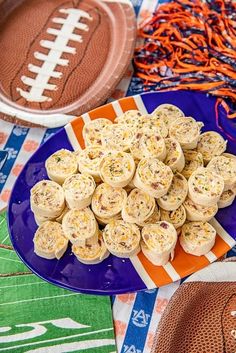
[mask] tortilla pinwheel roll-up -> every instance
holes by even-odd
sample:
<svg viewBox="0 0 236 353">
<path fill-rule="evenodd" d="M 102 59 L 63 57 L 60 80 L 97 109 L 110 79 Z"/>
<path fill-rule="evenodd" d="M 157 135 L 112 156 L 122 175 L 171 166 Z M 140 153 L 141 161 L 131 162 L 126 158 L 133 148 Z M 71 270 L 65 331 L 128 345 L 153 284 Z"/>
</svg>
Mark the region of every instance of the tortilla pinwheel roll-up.
<svg viewBox="0 0 236 353">
<path fill-rule="evenodd" d="M 197 256 L 206 255 L 212 248 L 214 246 L 216 237 L 216 231 L 209 223 L 205 222 L 189 222 L 183 225 L 182 230 L 180 237 L 180 244 L 185 252 Z"/>
<path fill-rule="evenodd" d="M 197 151 L 201 153 L 203 157 L 204 162 L 205 166 L 213 157 L 221 155 L 226 149 L 227 145 L 227 141 L 225 141 L 221 135 L 216 132 L 212 131 L 207 131 L 209 132 L 202 133 L 200 136 L 197 146 Z"/>
<path fill-rule="evenodd" d="M 114 187 L 124 187 L 129 184 L 132 179 L 135 172 L 135 163 L 132 156 L 125 152 L 116 152 L 114 151 L 103 158 L 100 165 L 100 176 L 103 181 L 104 182 Z"/>
<path fill-rule="evenodd" d="M 102 131 L 101 137 L 102 143 L 103 148 L 108 150 L 123 151 L 128 151 L 130 147 L 131 141 L 134 135 L 134 130 L 131 125 L 119 124 L 113 124 L 105 127 Z"/>
<path fill-rule="evenodd" d="M 207 168 L 212 171 L 221 176 L 224 180 L 224 191 L 228 190 L 234 187 L 234 186 L 236 182 L 236 159 L 230 158 L 228 158 L 224 156 L 219 156 L 212 158 L 212 160 L 208 163 Z"/>
<path fill-rule="evenodd" d="M 165 142 L 159 131 L 155 128 L 149 128 L 145 127 L 137 131 L 132 141 L 131 142 L 130 151 L 134 159 L 151 158 L 157 158 L 162 161 L 165 159 L 166 155 L 166 149 Z"/>
<path fill-rule="evenodd" d="M 166 149 L 165 142 L 158 129 L 154 128 L 152 128 L 144 127 L 136 132 L 131 142 L 130 150 L 134 160 L 139 160 L 143 158 L 158 158 L 158 159 L 163 161 L 165 159 L 166 155 Z"/>
<path fill-rule="evenodd" d="M 222 177 L 214 172 L 204 167 L 200 167 L 195 171 L 193 173 L 190 177 L 188 181 L 189 191 L 189 197 L 197 204 L 205 206 L 214 206 L 219 200 L 222 193 L 224 189 L 224 181 Z"/>
<path fill-rule="evenodd" d="M 100 118 L 92 120 L 84 125 L 82 132 L 86 147 L 93 146 L 101 146 L 102 144 L 101 138 L 103 129 L 105 126 L 112 125 L 112 121 L 109 120 L 105 118 Z"/>
<path fill-rule="evenodd" d="M 170 168 L 162 162 L 157 159 L 153 158 L 143 158 L 139 163 L 137 167 L 135 175 L 133 181 L 134 185 L 150 195 L 151 196 L 158 198 L 166 194 L 171 184 L 173 178 L 173 174 Z"/>
<path fill-rule="evenodd" d="M 189 198 L 188 198 L 184 201 L 183 206 L 185 207 L 186 211 L 186 217 L 188 221 L 198 221 L 207 222 L 214 217 L 218 210 L 218 208 L 217 204 L 215 204 L 211 206 L 205 206 L 197 204 L 194 202 Z"/>
<path fill-rule="evenodd" d="M 159 119 L 152 115 L 148 114 L 140 116 L 138 119 L 137 118 L 135 123 L 134 121 L 132 125 L 137 133 L 141 128 L 152 128 L 152 129 L 156 128 L 159 132 L 159 133 L 163 138 L 167 137 L 168 133 L 168 130 L 164 122 L 160 119 Z"/>
<path fill-rule="evenodd" d="M 108 220 L 116 216 L 121 213 L 122 208 L 126 201 L 127 197 L 127 192 L 122 188 L 115 188 L 105 183 L 101 183 L 103 184 L 98 185 L 93 195 L 92 200 L 92 211 L 94 212 L 95 216 L 103 220 Z"/>
<path fill-rule="evenodd" d="M 96 243 L 92 244 L 86 244 L 85 246 L 77 245 L 72 245 L 72 251 L 79 261 L 84 264 L 89 264 L 91 265 L 100 263 L 107 258 L 110 254 L 105 245 L 101 234 L 99 232 L 98 240 Z"/>
<path fill-rule="evenodd" d="M 142 113 L 140 111 L 136 110 L 129 110 L 115 119 L 115 122 L 119 124 L 137 124 L 139 120 L 139 119 L 142 115 Z"/>
<path fill-rule="evenodd" d="M 110 252 L 112 254 L 118 257 L 124 258 L 128 258 L 135 255 L 141 250 L 139 245 L 141 236 L 140 231 L 137 225 L 126 222 L 122 220 L 113 220 L 107 224 L 103 231 L 103 238 L 106 246 Z"/>
<path fill-rule="evenodd" d="M 66 251 L 68 244 L 68 239 L 64 235 L 64 233 L 61 224 L 57 223 L 58 222 L 47 221 L 40 226 L 37 230 L 35 234 L 33 239 L 34 245 L 34 252 L 39 256 L 46 259 L 53 259 L 55 258 L 60 259 Z"/>
<path fill-rule="evenodd" d="M 218 202 L 218 208 L 224 208 L 229 206 L 233 203 L 235 198 L 235 194 L 234 191 L 230 190 L 227 190 L 222 193 L 220 198 Z"/>
<path fill-rule="evenodd" d="M 201 122 L 197 122 L 194 118 L 190 117 L 182 117 L 184 118 L 179 118 L 174 121 L 171 125 L 169 129 L 169 136 L 177 140 L 180 144 L 183 149 L 193 149 L 197 147 L 197 144 L 199 139 L 201 128 L 204 124 Z"/>
<path fill-rule="evenodd" d="M 178 141 L 172 138 L 166 138 L 165 141 L 166 149 L 167 155 L 166 153 L 166 158 L 164 162 L 167 165 L 174 171 L 176 171 L 181 172 L 184 168 L 185 164 L 185 160 L 183 152 L 181 147 Z"/>
<path fill-rule="evenodd" d="M 159 132 L 159 133 L 163 138 L 167 137 L 168 134 L 168 130 L 163 120 L 160 119 L 150 114 L 145 114 L 147 115 L 142 115 L 139 120 L 137 127 L 137 130 L 143 128 L 156 128 Z"/>
<path fill-rule="evenodd" d="M 92 196 L 95 190 L 96 186 L 95 182 L 92 176 L 88 174 L 76 174 L 67 178 L 63 184 L 63 186 L 66 202 L 69 208 L 72 209 L 78 209 L 78 210 L 86 207 L 90 205 L 92 198 Z"/>
<path fill-rule="evenodd" d="M 63 183 L 67 177 L 72 175 L 76 173 L 78 167 L 77 163 L 77 159 L 74 153 L 70 151 L 65 149 L 61 149 L 56 152 L 49 157 L 46 161 L 45 166 L 49 179 L 50 179 L 60 184 L 64 184 Z"/>
<path fill-rule="evenodd" d="M 182 173 L 186 179 L 190 179 L 189 178 L 191 175 L 197 168 L 202 167 L 204 166 L 202 154 L 198 152 L 193 150 L 185 150 L 184 152 L 183 150 L 185 161 L 185 166 L 183 170 L 182 169 Z"/>
<path fill-rule="evenodd" d="M 138 226 L 143 227 L 149 224 L 154 224 L 158 222 L 158 220 L 159 222 L 161 217 L 160 212 L 160 210 L 158 206 L 156 205 L 158 204 L 156 204 L 153 212 L 151 216 L 144 221 L 142 222 L 137 223 Z"/>
<path fill-rule="evenodd" d="M 77 157 L 78 164 L 78 168 L 81 173 L 85 173 L 90 175 L 94 178 L 95 182 L 99 182 L 101 181 L 99 171 L 99 167 L 102 159 L 107 153 L 108 152 L 101 147 L 99 146 L 90 146 L 81 151 L 82 150 L 80 150 L 76 152 L 75 153 Z"/>
<path fill-rule="evenodd" d="M 126 200 L 126 201 L 123 206 L 122 211 L 122 217 L 124 221 L 131 223 L 141 223 L 148 219 L 153 213 L 155 208 L 155 199 L 151 196 L 145 192 L 139 189 L 136 188 L 131 191 Z"/>
<path fill-rule="evenodd" d="M 172 224 L 165 221 L 161 221 L 154 224 L 150 224 L 142 228 L 142 235 L 141 248 L 144 254 L 150 262 L 157 266 L 164 266 L 169 260 L 171 256 L 171 260 L 174 256 L 174 250 L 177 240 L 177 233 L 175 228 Z"/>
<path fill-rule="evenodd" d="M 84 246 L 87 244 L 92 244 L 97 242 L 98 238 L 98 225 L 94 215 L 92 211 L 88 207 L 80 210 L 71 210 L 67 212 L 62 221 L 62 225 L 64 233 L 66 237 L 73 244 Z"/>
<path fill-rule="evenodd" d="M 153 116 L 164 121 L 165 125 L 166 125 L 167 129 L 169 129 L 171 124 L 177 119 L 180 117 L 184 117 L 184 113 L 176 106 L 171 104 L 161 104 L 151 113 Z"/>
<path fill-rule="evenodd" d="M 187 196 L 188 192 L 188 183 L 184 176 L 178 173 L 175 173 L 171 185 L 166 194 L 161 197 L 157 200 L 158 205 L 163 209 L 168 211 L 172 211 L 177 209 L 184 201 Z"/>
<path fill-rule="evenodd" d="M 30 192 L 30 201 L 31 209 L 38 218 L 45 218 L 52 219 L 58 217 L 62 212 L 65 206 L 64 193 L 62 187 L 55 182 L 50 180 L 42 180 L 33 186 Z"/>
<path fill-rule="evenodd" d="M 161 216 L 161 220 L 164 221 L 171 223 L 175 228 L 176 230 L 181 227 L 185 223 L 186 219 L 186 213 L 185 209 L 182 204 L 180 207 L 173 211 L 167 211 L 163 209 L 160 209 Z"/>
</svg>

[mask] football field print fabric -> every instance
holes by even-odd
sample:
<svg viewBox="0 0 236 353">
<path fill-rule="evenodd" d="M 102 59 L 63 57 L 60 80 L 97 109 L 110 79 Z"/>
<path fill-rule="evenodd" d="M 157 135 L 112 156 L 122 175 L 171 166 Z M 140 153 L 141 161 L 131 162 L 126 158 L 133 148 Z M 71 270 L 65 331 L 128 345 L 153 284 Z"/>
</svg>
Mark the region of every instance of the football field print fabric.
<svg viewBox="0 0 236 353">
<path fill-rule="evenodd" d="M 105 297 L 87 296 L 65 290 L 49 284 L 31 273 L 18 257 L 12 248 L 8 234 L 7 229 L 5 212 L 0 214 L 0 352 L 8 353 L 62 353 L 66 352 L 101 353 L 112 353 L 116 352 L 111 312 L 110 297 Z"/>
</svg>

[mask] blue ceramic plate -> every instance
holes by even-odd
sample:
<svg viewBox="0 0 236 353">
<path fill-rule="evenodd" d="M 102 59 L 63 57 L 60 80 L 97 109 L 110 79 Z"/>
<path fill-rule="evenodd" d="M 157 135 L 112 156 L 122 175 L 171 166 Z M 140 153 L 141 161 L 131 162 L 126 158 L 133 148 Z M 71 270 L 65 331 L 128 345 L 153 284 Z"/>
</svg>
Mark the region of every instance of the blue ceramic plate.
<svg viewBox="0 0 236 353">
<path fill-rule="evenodd" d="M 131 109 L 138 109 L 145 113 L 150 113 L 159 105 L 163 103 L 171 103 L 177 105 L 188 116 L 192 116 L 197 120 L 203 121 L 205 125 L 203 130 L 216 130 L 229 142 L 227 151 L 236 154 L 236 132 L 232 121 L 227 120 L 226 112 L 218 101 L 201 93 L 178 91 L 161 93 L 149 93 L 125 98 L 98 108 L 78 118 L 57 133 L 38 149 L 26 165 L 15 183 L 9 203 L 8 218 L 9 231 L 14 248 L 24 263 L 37 275 L 53 284 L 79 292 L 108 295 L 154 288 L 174 281 L 190 274 L 214 261 L 225 253 L 235 244 L 236 232 L 236 203 L 229 207 L 218 211 L 213 223 L 218 233 L 215 246 L 210 253 L 205 256 L 197 257 L 184 253 L 178 243 L 174 261 L 162 267 L 153 266 L 141 253 L 131 259 L 121 259 L 110 255 L 103 263 L 96 265 L 82 265 L 71 252 L 70 246 L 63 257 L 59 260 L 46 260 L 34 254 L 33 245 L 33 237 L 37 227 L 30 209 L 30 190 L 35 183 L 47 177 L 44 165 L 47 158 L 58 149 L 65 148 L 72 150 L 85 147 L 81 132 L 85 120 L 105 117 L 112 120 L 124 111 Z"/>
</svg>

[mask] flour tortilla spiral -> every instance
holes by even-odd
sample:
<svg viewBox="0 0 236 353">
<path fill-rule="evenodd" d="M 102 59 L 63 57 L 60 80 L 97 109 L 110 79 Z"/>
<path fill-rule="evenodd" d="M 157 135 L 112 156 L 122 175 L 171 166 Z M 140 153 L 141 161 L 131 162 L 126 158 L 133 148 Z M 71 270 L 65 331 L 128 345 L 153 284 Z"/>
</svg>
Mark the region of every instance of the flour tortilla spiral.
<svg viewBox="0 0 236 353">
<path fill-rule="evenodd" d="M 211 250 L 215 243 L 216 233 L 215 229 L 207 222 L 189 222 L 183 225 L 182 230 L 180 237 L 180 244 L 185 252 L 197 256 L 201 256 L 207 254 Z"/>
<path fill-rule="evenodd" d="M 139 189 L 136 188 L 131 191 L 126 200 L 126 201 L 123 206 L 122 211 L 122 216 L 123 220 L 130 223 L 134 223 L 138 224 L 144 222 L 153 214 L 155 207 L 155 199 L 151 196 L 143 191 Z"/>
<path fill-rule="evenodd" d="M 54 181 L 62 185 L 66 178 L 76 173 L 78 168 L 77 163 L 77 159 L 74 153 L 70 151 L 65 149 L 62 149 L 57 151 L 53 154 L 46 160 L 45 167 L 49 178 Z"/>
<path fill-rule="evenodd" d="M 174 121 L 171 125 L 169 129 L 169 136 L 172 138 L 176 139 L 180 144 L 183 149 L 187 150 L 196 148 L 199 139 L 201 128 L 204 124 L 200 122 L 196 122 L 192 117 L 182 117 L 184 118 L 179 118 Z"/>
<path fill-rule="evenodd" d="M 94 215 L 90 208 L 86 208 L 79 210 L 71 210 L 67 212 L 62 221 L 62 225 L 64 233 L 68 240 L 73 244 L 84 246 L 87 244 L 92 244 L 97 242 L 98 238 L 98 225 Z"/>
<path fill-rule="evenodd" d="M 99 167 L 102 159 L 107 153 L 108 152 L 101 147 L 99 146 L 90 146 L 81 151 L 82 150 L 80 150 L 76 152 L 75 153 L 77 157 L 78 164 L 78 168 L 81 173 L 89 174 L 90 175 L 94 178 L 95 182 L 100 182 L 101 180 L 99 172 Z"/>
<path fill-rule="evenodd" d="M 218 208 L 225 208 L 229 206 L 233 203 L 235 198 L 235 194 L 234 191 L 230 190 L 227 190 L 222 193 L 220 198 L 218 202 Z"/>
<path fill-rule="evenodd" d="M 82 133 L 85 143 L 86 147 L 93 146 L 101 146 L 102 144 L 101 135 L 102 137 L 102 132 L 105 127 L 109 125 L 112 125 L 112 121 L 109 120 L 104 118 L 98 118 L 86 123 L 83 128 Z"/>
<path fill-rule="evenodd" d="M 133 158 L 130 154 L 123 152 L 113 152 L 104 157 L 100 165 L 100 175 L 102 180 L 108 184 L 114 187 L 124 187 L 129 184 L 133 177 L 135 170 L 135 164 Z"/>
<path fill-rule="evenodd" d="M 64 193 L 62 187 L 55 182 L 50 180 L 42 180 L 34 185 L 30 192 L 30 201 L 31 209 L 38 218 L 45 218 L 52 219 L 58 217 L 62 212 L 65 206 Z"/>
<path fill-rule="evenodd" d="M 110 253 L 109 252 L 104 243 L 101 233 L 99 233 L 98 240 L 96 243 L 92 244 L 86 244 L 85 246 L 77 245 L 72 245 L 72 251 L 78 260 L 82 263 L 91 265 L 100 263 L 108 257 Z"/>
<path fill-rule="evenodd" d="M 161 197 L 157 200 L 158 205 L 163 209 L 167 210 L 168 211 L 173 211 L 177 209 L 184 201 L 188 193 L 188 185 L 187 181 L 184 176 L 178 173 L 176 173 L 173 178 L 172 181 L 171 185 L 166 194 Z"/>
<path fill-rule="evenodd" d="M 173 171 L 176 171 L 181 172 L 184 168 L 185 164 L 185 160 L 184 156 L 183 151 L 178 141 L 172 138 L 167 138 L 166 140 L 165 138 L 166 152 L 167 152 L 166 157 L 164 163 L 170 167 Z"/>
<path fill-rule="evenodd" d="M 134 185 L 150 195 L 156 198 L 158 198 L 166 194 L 171 184 L 173 178 L 173 174 L 170 168 L 162 162 L 157 159 L 153 158 L 143 158 L 139 163 L 137 167 L 135 175 L 133 181 Z"/>
<path fill-rule="evenodd" d="M 115 188 L 105 183 L 101 183 L 103 184 L 98 185 L 93 195 L 92 200 L 92 211 L 94 212 L 95 216 L 101 219 L 108 219 L 114 217 L 120 213 L 127 199 L 127 195 L 126 191 L 122 188 Z"/>
<path fill-rule="evenodd" d="M 172 224 L 165 221 L 161 221 L 154 224 L 150 224 L 142 228 L 142 237 L 141 248 L 144 254 L 154 265 L 158 266 L 162 266 L 166 264 L 169 260 L 171 255 L 172 259 L 174 255 L 174 250 L 177 240 L 177 234 L 176 230 Z"/>
<path fill-rule="evenodd" d="M 223 178 L 219 175 L 204 167 L 201 167 L 196 170 L 193 173 L 190 177 L 188 181 L 189 191 L 189 197 L 197 204 L 205 206 L 212 206 L 216 204 L 219 200 L 222 193 L 224 189 L 224 182 Z"/>
<path fill-rule="evenodd" d="M 207 222 L 214 217 L 218 210 L 218 208 L 217 204 L 215 204 L 211 206 L 205 206 L 197 204 L 190 199 L 191 198 L 188 198 L 184 201 L 183 206 L 185 207 L 186 211 L 186 216 L 188 221 L 198 221 Z"/>
<path fill-rule="evenodd" d="M 58 222 L 47 221 L 40 226 L 37 230 L 34 236 L 33 243 L 34 241 L 34 252 L 39 256 L 46 259 L 53 259 L 55 258 L 60 259 L 66 251 L 68 245 L 68 241 L 65 236 L 62 228 L 61 224 L 57 223 Z"/>
<path fill-rule="evenodd" d="M 221 155 L 226 149 L 227 144 L 227 140 L 226 142 L 221 135 L 214 131 L 208 131 L 201 134 L 197 145 L 197 151 L 201 153 L 203 157 L 204 162 L 205 166 L 213 157 Z"/>
<path fill-rule="evenodd" d="M 72 209 L 82 209 L 90 205 L 92 198 L 92 196 L 95 190 L 96 186 L 95 182 L 92 176 L 88 174 L 76 174 L 67 178 L 63 184 L 63 186 L 66 202 L 69 208 Z"/>
<path fill-rule="evenodd" d="M 139 160 L 143 158 L 157 158 L 162 161 L 165 159 L 166 155 L 166 149 L 165 142 L 161 135 L 160 134 L 159 130 L 155 128 L 151 128 L 145 127 L 136 132 L 131 142 L 130 150 L 134 160 Z"/>
<path fill-rule="evenodd" d="M 236 159 L 230 158 L 223 156 L 216 156 L 218 157 L 213 157 L 209 163 L 208 162 L 207 169 L 208 169 L 214 172 L 222 177 L 224 181 L 224 191 L 226 191 L 232 189 L 236 183 Z"/>
<path fill-rule="evenodd" d="M 170 104 L 160 104 L 152 113 L 152 115 L 157 118 L 162 120 L 165 124 L 168 130 L 169 130 L 171 124 L 177 119 L 184 116 L 184 114 L 177 106 Z"/>
<path fill-rule="evenodd" d="M 105 226 L 103 233 L 103 238 L 107 248 L 115 256 L 124 258 L 128 258 L 137 254 L 141 250 L 139 245 L 140 241 L 140 231 L 137 225 L 126 222 L 122 220 L 114 220 Z"/>
</svg>

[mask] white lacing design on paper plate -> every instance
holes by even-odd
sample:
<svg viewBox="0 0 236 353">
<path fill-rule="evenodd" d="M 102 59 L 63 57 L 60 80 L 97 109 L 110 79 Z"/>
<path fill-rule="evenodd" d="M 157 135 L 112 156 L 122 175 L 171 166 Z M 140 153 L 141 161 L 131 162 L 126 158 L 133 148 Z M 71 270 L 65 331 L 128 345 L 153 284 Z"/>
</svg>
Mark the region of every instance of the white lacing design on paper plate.
<svg viewBox="0 0 236 353">
<path fill-rule="evenodd" d="M 49 82 L 50 78 L 55 78 L 59 79 L 62 77 L 62 73 L 58 71 L 54 71 L 57 65 L 64 66 L 69 66 L 69 60 L 63 59 L 61 57 L 63 53 L 76 54 L 76 48 L 67 45 L 69 41 L 73 41 L 81 43 L 83 42 L 83 36 L 73 33 L 75 29 L 86 31 L 90 30 L 87 25 L 80 22 L 81 18 L 92 20 L 92 17 L 87 12 L 77 9 L 70 8 L 66 9 L 59 9 L 60 13 L 69 15 L 65 18 L 59 17 L 52 18 L 52 23 L 61 24 L 61 29 L 49 28 L 47 29 L 47 33 L 55 35 L 55 41 L 43 40 L 40 41 L 40 46 L 49 49 L 48 55 L 38 52 L 33 53 L 35 58 L 43 62 L 42 66 L 38 66 L 31 64 L 28 65 L 28 70 L 33 73 L 37 74 L 34 79 L 26 76 L 21 76 L 21 81 L 30 88 L 29 92 L 17 87 L 17 90 L 21 96 L 30 102 L 49 102 L 53 99 L 42 94 L 46 90 L 53 91 L 57 90 L 57 85 L 51 84 Z"/>
</svg>

